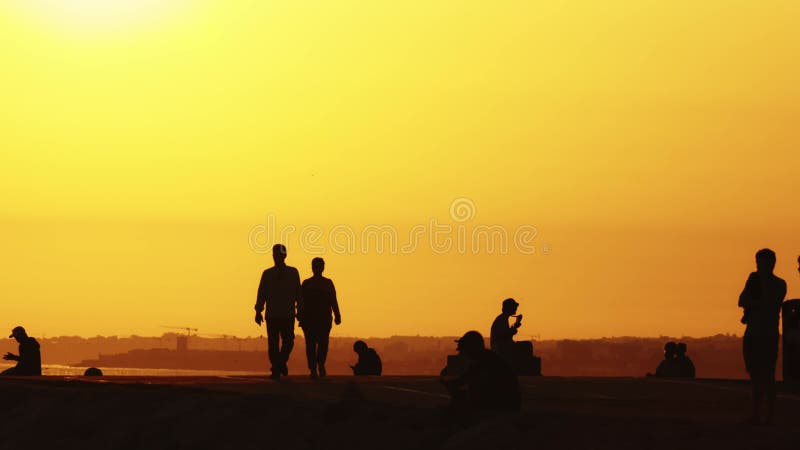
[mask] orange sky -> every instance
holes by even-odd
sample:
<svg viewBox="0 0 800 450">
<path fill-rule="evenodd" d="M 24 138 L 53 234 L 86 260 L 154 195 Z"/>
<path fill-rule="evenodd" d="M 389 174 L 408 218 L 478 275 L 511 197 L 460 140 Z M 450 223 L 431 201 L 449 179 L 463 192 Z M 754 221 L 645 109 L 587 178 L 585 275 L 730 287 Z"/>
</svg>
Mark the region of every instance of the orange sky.
<svg viewBox="0 0 800 450">
<path fill-rule="evenodd" d="M 547 338 L 623 335 L 702 335 L 742 331 L 736 300 L 757 249 L 768 245 L 779 253 L 778 274 L 788 280 L 790 297 L 800 297 L 796 264 L 800 210 L 793 207 L 800 184 L 797 177 L 800 109 L 800 38 L 794 22 L 800 7 L 795 1 L 579 1 L 568 6 L 539 1 L 463 2 L 416 1 L 396 2 L 181 1 L 168 4 L 149 0 L 11 0 L 0 5 L 0 195 L 0 240 L 3 250 L 0 315 L 7 327 L 24 323 L 34 335 L 162 334 L 162 325 L 196 326 L 203 333 L 257 335 L 251 312 L 259 275 L 271 259 L 250 247 L 251 232 L 274 216 L 277 228 L 315 226 L 324 234 L 322 249 L 341 298 L 344 323 L 333 335 L 458 334 L 473 327 L 486 333 L 503 297 L 522 300 L 523 335 Z M 472 233 L 477 226 L 499 225 L 510 236 L 522 226 L 536 226 L 535 252 L 436 252 L 424 241 L 405 255 L 377 251 L 336 252 L 326 239 L 340 224 L 358 232 L 371 225 L 391 225 L 403 240 L 414 225 L 429 226 L 431 219 Z M 288 262 L 309 277 L 312 251 L 290 237 Z M 469 199 L 476 213 L 466 222 L 455 222 L 448 211 L 457 198 Z"/>
</svg>

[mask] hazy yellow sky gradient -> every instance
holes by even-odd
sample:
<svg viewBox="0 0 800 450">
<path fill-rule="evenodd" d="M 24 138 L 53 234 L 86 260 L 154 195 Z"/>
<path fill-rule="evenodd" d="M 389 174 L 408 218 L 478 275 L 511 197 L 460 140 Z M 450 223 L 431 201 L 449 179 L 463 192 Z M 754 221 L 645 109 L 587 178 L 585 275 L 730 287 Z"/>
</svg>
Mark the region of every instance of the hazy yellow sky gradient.
<svg viewBox="0 0 800 450">
<path fill-rule="evenodd" d="M 771 246 L 779 253 L 778 274 L 787 279 L 790 297 L 800 297 L 797 270 L 800 119 L 799 3 L 795 1 L 484 1 L 405 0 L 401 2 L 338 0 L 310 2 L 249 0 L 10 0 L 0 3 L 0 274 L 0 327 L 25 324 L 33 335 L 160 334 L 162 324 L 198 327 L 201 333 L 257 335 L 251 312 L 260 271 L 272 262 L 249 247 L 250 231 L 273 215 L 279 226 L 315 225 L 327 232 L 340 223 L 356 229 L 388 223 L 403 231 L 433 219 L 452 223 L 447 211 L 456 197 L 474 201 L 476 216 L 466 225 L 537 226 L 537 254 L 436 254 L 423 245 L 410 255 L 327 253 L 328 271 L 339 291 L 344 322 L 333 335 L 458 334 L 472 327 L 486 333 L 503 297 L 522 298 L 523 335 L 547 338 L 622 335 L 701 335 L 742 331 L 736 301 L 758 247 Z M 309 277 L 311 255 L 290 238 L 288 262 Z"/>
</svg>

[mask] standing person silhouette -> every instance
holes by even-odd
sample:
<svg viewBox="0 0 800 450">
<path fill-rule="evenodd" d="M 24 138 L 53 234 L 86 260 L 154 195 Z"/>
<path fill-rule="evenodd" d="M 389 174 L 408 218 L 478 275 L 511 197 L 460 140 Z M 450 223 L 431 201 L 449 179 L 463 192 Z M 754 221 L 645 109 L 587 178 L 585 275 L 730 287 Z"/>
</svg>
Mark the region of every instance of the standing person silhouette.
<svg viewBox="0 0 800 450">
<path fill-rule="evenodd" d="M 274 266 L 264 271 L 261 278 L 257 294 L 255 322 L 260 326 L 263 320 L 266 320 L 269 359 L 271 363 L 271 378 L 277 380 L 282 375 L 288 375 L 288 368 L 287 363 L 294 344 L 294 323 L 297 310 L 302 302 L 300 278 L 297 269 L 286 265 L 285 261 L 287 254 L 286 247 L 281 244 L 277 244 L 273 246 L 273 254 Z M 267 307 L 263 319 L 262 311 Z"/>
<path fill-rule="evenodd" d="M 326 264 L 322 258 L 317 257 L 312 260 L 312 268 L 313 276 L 303 281 L 302 286 L 302 306 L 298 312 L 298 318 L 305 337 L 307 359 L 311 378 L 325 377 L 327 375 L 325 365 L 328 350 L 329 338 L 332 326 L 332 314 L 334 324 L 341 325 L 341 317 L 335 289 L 332 280 L 322 275 Z"/>
<path fill-rule="evenodd" d="M 779 323 L 781 307 L 788 288 L 784 280 L 774 275 L 773 271 L 776 261 L 776 254 L 771 249 L 761 249 L 756 254 L 757 271 L 750 274 L 739 299 L 739 306 L 745 309 L 744 321 L 746 326 L 743 342 L 743 353 L 745 364 L 753 384 L 753 408 L 751 421 L 755 424 L 760 424 L 762 417 L 762 405 L 766 403 L 767 414 L 766 423 L 770 424 L 774 423 L 774 407 L 776 394 L 775 379 L 775 372 L 778 353 Z"/>
</svg>

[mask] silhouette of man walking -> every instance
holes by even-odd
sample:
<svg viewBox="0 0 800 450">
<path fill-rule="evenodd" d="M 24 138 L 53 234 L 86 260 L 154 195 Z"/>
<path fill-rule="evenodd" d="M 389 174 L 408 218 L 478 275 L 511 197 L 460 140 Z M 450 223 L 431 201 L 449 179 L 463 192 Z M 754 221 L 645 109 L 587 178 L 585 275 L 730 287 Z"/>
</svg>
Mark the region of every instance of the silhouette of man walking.
<svg viewBox="0 0 800 450">
<path fill-rule="evenodd" d="M 16 339 L 19 344 L 19 355 L 15 355 L 9 352 L 2 358 L 5 360 L 17 361 L 17 365 L 2 372 L 3 375 L 24 376 L 41 376 L 41 366 L 40 345 L 33 337 L 29 337 L 22 326 L 17 326 L 12 331 L 10 338 Z"/>
<path fill-rule="evenodd" d="M 285 261 L 287 254 L 286 247 L 281 244 L 277 244 L 273 246 L 273 254 L 274 266 L 264 271 L 260 280 L 255 307 L 255 322 L 260 326 L 263 320 L 266 320 L 269 359 L 271 363 L 271 379 L 279 379 L 281 375 L 288 375 L 288 368 L 287 363 L 294 344 L 294 324 L 296 313 L 302 300 L 300 278 L 297 269 L 286 265 Z M 267 307 L 263 319 L 262 312 Z"/>
<path fill-rule="evenodd" d="M 333 321 L 337 325 L 341 324 L 341 317 L 334 285 L 331 279 L 327 278 L 322 275 L 326 264 L 322 258 L 317 257 L 312 260 L 312 268 L 313 276 L 303 281 L 302 286 L 302 306 L 298 312 L 298 317 L 305 336 L 306 353 L 311 379 L 327 376 L 325 365 L 327 355 L 333 315 Z"/>
<path fill-rule="evenodd" d="M 761 249 L 756 254 L 757 271 L 751 273 L 739 298 L 739 306 L 746 310 L 742 321 L 747 323 L 743 341 L 743 353 L 745 364 L 753 385 L 753 402 L 752 423 L 757 424 L 761 423 L 761 407 L 766 402 L 767 416 L 767 423 L 774 423 L 774 407 L 776 394 L 775 379 L 775 372 L 778 354 L 779 322 L 781 307 L 788 288 L 784 280 L 774 275 L 773 271 L 776 261 L 776 254 L 771 249 Z"/>
</svg>

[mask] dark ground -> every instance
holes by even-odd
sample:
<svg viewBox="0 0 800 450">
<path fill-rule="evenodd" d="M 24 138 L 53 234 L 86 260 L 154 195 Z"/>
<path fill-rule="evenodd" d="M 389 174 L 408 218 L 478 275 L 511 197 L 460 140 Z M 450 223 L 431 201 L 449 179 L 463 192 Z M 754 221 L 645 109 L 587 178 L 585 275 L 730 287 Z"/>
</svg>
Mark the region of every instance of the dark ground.
<svg viewBox="0 0 800 450">
<path fill-rule="evenodd" d="M 470 426 L 449 425 L 442 412 L 448 398 L 435 377 L 386 377 L 355 380 L 351 377 L 334 377 L 318 383 L 297 375 L 277 383 L 260 377 L 108 377 L 94 380 L 80 377 L 50 377 L 31 379 L 0 379 L 0 449 L 252 449 L 422 449 L 433 448 L 518 449 L 539 448 L 596 449 L 745 449 L 796 448 L 800 446 L 800 386 L 781 385 L 778 426 L 755 427 L 744 424 L 750 400 L 748 383 L 736 381 L 674 381 L 626 378 L 523 378 L 523 411 L 517 415 L 480 417 Z"/>
</svg>

